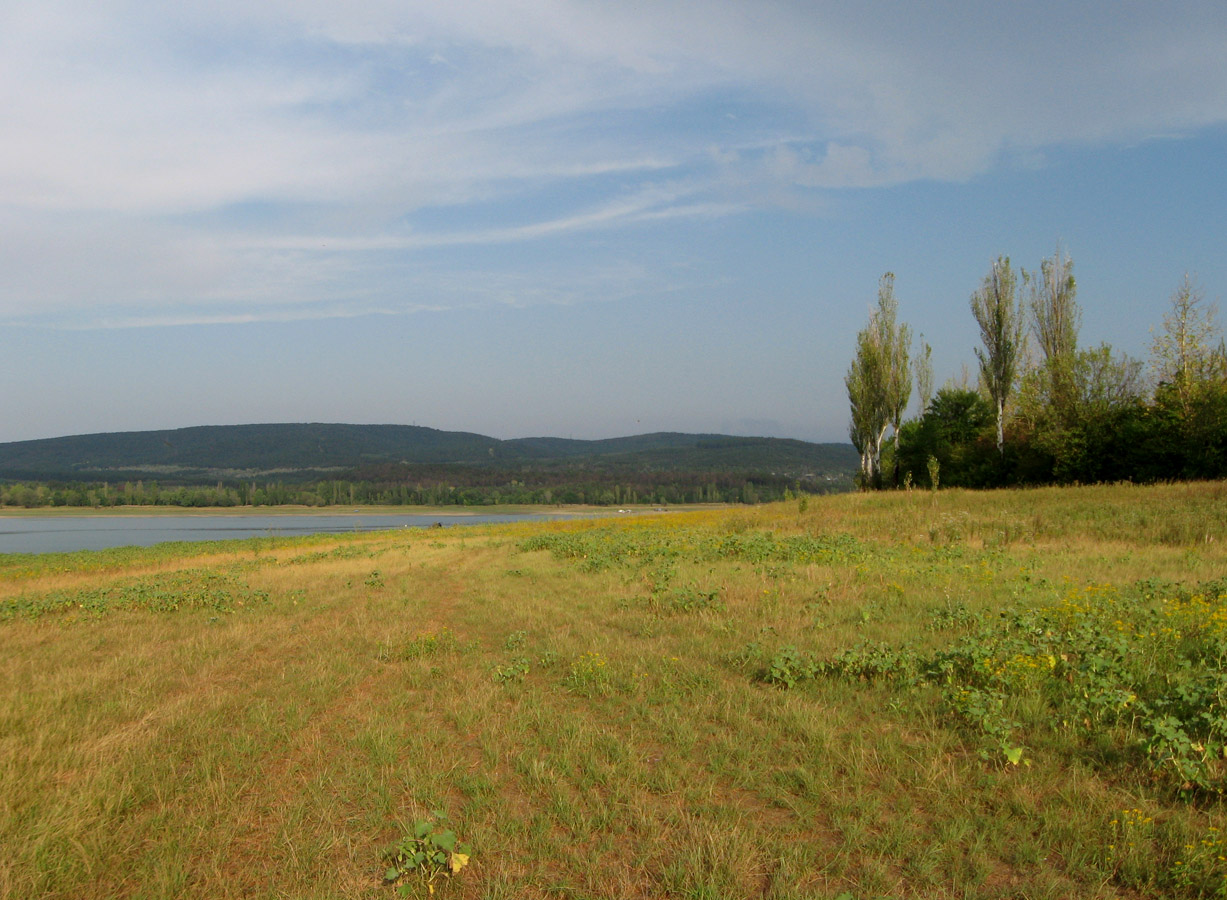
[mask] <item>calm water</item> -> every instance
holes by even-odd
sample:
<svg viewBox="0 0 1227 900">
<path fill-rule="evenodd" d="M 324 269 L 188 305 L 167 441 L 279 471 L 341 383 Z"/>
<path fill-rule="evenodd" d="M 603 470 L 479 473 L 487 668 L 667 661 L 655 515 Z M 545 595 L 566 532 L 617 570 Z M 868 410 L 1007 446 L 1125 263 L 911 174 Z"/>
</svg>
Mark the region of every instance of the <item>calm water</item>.
<svg viewBox="0 0 1227 900">
<path fill-rule="evenodd" d="M 219 540 L 272 536 L 294 536 L 318 533 L 339 533 L 427 527 L 440 523 L 445 526 L 509 522 L 558 518 L 554 515 L 533 513 L 517 514 L 457 515 L 356 514 L 343 515 L 259 515 L 55 516 L 0 517 L 0 553 L 38 553 L 101 549 L 125 546 L 150 546 L 161 542 Z"/>
</svg>

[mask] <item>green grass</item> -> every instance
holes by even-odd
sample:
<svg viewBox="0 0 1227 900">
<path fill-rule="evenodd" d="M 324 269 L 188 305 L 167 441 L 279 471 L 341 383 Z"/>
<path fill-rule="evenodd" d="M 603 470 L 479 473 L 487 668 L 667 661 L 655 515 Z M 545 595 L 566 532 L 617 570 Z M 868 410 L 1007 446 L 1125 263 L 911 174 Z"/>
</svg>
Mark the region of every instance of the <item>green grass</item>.
<svg viewBox="0 0 1227 900">
<path fill-rule="evenodd" d="M 0 563 L 0 897 L 347 897 L 428 896 L 425 876 L 386 885 L 387 853 L 441 813 L 472 855 L 460 873 L 431 881 L 438 897 L 1225 897 L 1223 759 L 1224 648 L 1227 487 L 1206 485 L 832 496 L 792 504 L 645 517 L 173 547 Z M 1187 742 L 1158 725 L 1177 718 Z"/>
</svg>

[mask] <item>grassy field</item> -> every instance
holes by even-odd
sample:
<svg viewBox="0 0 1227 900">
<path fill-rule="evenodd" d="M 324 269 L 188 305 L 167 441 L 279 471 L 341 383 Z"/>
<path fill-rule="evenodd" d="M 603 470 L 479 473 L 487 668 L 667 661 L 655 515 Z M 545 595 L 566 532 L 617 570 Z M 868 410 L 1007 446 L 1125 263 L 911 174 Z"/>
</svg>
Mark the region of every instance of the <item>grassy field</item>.
<svg viewBox="0 0 1227 900">
<path fill-rule="evenodd" d="M 467 898 L 1227 897 L 1227 767 L 1227 483 L 1174 486 L 828 496 L 770 506 L 564 522 L 209 544 L 38 557 L 0 557 L 0 898 L 168 897 L 317 898 L 420 896 Z"/>
</svg>

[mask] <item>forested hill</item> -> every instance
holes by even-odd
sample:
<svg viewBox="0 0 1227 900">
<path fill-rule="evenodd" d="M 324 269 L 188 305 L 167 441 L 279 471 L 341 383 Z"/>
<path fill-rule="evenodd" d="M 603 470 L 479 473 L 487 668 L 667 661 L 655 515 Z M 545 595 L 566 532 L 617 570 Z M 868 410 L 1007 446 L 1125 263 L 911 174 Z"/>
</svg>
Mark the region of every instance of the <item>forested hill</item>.
<svg viewBox="0 0 1227 900">
<path fill-rule="evenodd" d="M 319 424 L 265 425 L 205 426 L 163 431 L 104 433 L 0 444 L 0 480 L 116 481 L 143 478 L 172 482 L 271 477 L 287 481 L 308 480 L 329 473 L 347 473 L 416 465 L 443 465 L 506 470 L 677 471 L 702 472 L 723 471 L 760 472 L 800 479 L 849 480 L 859 461 L 851 445 L 818 444 L 786 439 L 664 433 L 591 441 L 551 438 L 501 440 L 473 433 L 443 431 L 420 426 Z"/>
</svg>

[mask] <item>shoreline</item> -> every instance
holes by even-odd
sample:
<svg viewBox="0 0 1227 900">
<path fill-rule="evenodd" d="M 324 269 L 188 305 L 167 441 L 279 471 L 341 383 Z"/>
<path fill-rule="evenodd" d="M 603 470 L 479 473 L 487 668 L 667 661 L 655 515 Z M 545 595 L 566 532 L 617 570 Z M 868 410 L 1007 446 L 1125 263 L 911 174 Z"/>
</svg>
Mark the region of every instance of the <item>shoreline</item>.
<svg viewBox="0 0 1227 900">
<path fill-rule="evenodd" d="M 249 516 L 400 516 L 413 515 L 458 518 L 488 515 L 516 515 L 591 516 L 672 512 L 701 509 L 727 508 L 728 504 L 686 504 L 664 507 L 637 505 L 619 507 L 578 505 L 502 505 L 458 507 L 454 506 L 303 506 L 293 505 L 226 507 L 129 506 L 99 508 L 75 507 L 1 508 L 0 518 L 125 518 L 137 516 L 159 517 L 164 516 L 232 516 L 238 518 Z"/>
</svg>

